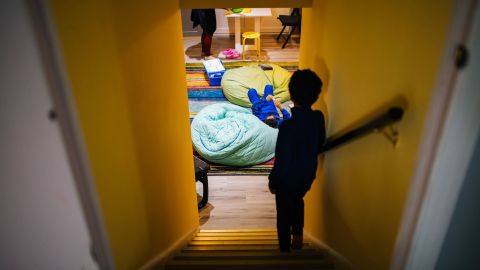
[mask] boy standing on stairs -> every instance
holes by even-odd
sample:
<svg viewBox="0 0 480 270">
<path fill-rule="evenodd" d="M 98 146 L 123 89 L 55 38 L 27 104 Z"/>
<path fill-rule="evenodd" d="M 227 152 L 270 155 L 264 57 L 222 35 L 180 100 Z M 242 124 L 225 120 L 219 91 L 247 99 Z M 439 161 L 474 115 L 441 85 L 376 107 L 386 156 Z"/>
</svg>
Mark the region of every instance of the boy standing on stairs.
<svg viewBox="0 0 480 270">
<path fill-rule="evenodd" d="M 317 163 L 317 157 L 325 139 L 325 122 L 323 113 L 319 111 L 310 109 L 318 98 L 323 84 L 320 78 L 309 69 L 296 71 L 292 76 L 289 83 L 290 96 L 294 104 L 291 118 L 286 120 L 280 125 L 275 154 L 275 162 L 269 177 L 269 189 L 275 195 L 277 215 L 277 229 L 280 251 L 287 252 L 291 249 L 301 249 L 303 244 L 304 206 L 303 198 L 310 187 L 316 175 Z"/>
</svg>

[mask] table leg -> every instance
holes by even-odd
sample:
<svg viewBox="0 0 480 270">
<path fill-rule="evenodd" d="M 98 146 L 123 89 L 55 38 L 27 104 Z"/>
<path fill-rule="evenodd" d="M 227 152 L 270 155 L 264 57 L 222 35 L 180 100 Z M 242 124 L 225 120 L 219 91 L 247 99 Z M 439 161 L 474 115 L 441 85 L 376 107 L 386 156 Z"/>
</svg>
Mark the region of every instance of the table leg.
<svg viewBox="0 0 480 270">
<path fill-rule="evenodd" d="M 260 33 L 260 29 L 261 17 L 255 17 L 254 22 L 254 31 Z M 258 48 L 257 40 L 255 39 L 255 45 L 254 47 L 256 51 Z"/>
<path fill-rule="evenodd" d="M 235 50 L 239 51 L 240 52 L 242 51 L 242 47 L 240 39 L 241 39 L 240 28 L 240 17 L 235 17 Z"/>
</svg>

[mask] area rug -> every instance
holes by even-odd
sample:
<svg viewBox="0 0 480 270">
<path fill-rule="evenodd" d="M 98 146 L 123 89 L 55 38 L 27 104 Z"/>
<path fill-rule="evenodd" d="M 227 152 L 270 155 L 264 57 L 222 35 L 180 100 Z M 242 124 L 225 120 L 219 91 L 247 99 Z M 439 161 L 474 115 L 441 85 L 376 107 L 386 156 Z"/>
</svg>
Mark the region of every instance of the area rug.
<svg viewBox="0 0 480 270">
<path fill-rule="evenodd" d="M 188 97 L 190 117 L 191 122 L 197 113 L 204 107 L 214 103 L 230 103 L 223 94 L 222 87 L 220 86 L 210 86 L 208 78 L 204 71 L 202 63 L 186 63 L 186 74 Z M 266 162 L 252 166 L 242 167 L 235 167 L 209 163 L 211 167 L 208 175 L 268 175 L 274 163 L 274 158 Z M 293 74 L 298 68 L 298 63 L 294 62 L 271 62 L 286 69 Z M 225 62 L 224 65 L 226 69 L 236 68 L 248 65 L 259 65 L 255 62 L 247 62 L 239 61 L 237 62 Z M 262 64 L 270 64 L 268 63 L 262 62 Z M 198 155 L 195 151 L 194 154 Z"/>
<path fill-rule="evenodd" d="M 202 159 L 210 165 L 210 169 L 207 175 L 264 175 L 268 175 L 270 172 L 274 163 L 274 157 L 270 160 L 263 163 L 251 166 L 239 167 L 222 165 L 220 164 L 215 164 L 208 161 L 204 159 L 195 152 L 193 154 Z"/>
</svg>

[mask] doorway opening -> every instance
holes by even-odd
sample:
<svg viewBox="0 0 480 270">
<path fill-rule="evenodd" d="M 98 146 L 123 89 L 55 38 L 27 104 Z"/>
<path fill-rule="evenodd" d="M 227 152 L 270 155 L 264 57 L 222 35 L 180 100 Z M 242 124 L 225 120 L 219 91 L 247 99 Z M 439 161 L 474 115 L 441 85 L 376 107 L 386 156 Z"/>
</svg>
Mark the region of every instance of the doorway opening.
<svg viewBox="0 0 480 270">
<path fill-rule="evenodd" d="M 251 111 L 251 104 L 239 104 L 224 93 L 224 88 L 220 80 L 213 82 L 205 71 L 204 62 L 219 59 L 226 71 L 243 68 L 248 66 L 269 65 L 276 65 L 289 75 L 298 69 L 300 41 L 300 27 L 286 26 L 281 36 L 283 25 L 280 16 L 290 16 L 295 8 L 245 8 L 241 9 L 227 8 L 218 8 L 207 11 L 215 15 L 213 36 L 207 42 L 211 42 L 211 47 L 206 49 L 203 41 L 206 30 L 200 24 L 193 28 L 196 14 L 190 9 L 181 9 L 182 20 L 183 44 L 189 102 L 190 122 L 206 107 L 215 104 L 230 104 L 239 105 Z M 200 225 L 202 229 L 238 229 L 275 228 L 276 221 L 275 196 L 268 191 L 268 175 L 275 159 L 271 158 L 255 164 L 249 164 L 245 166 L 232 166 L 215 162 L 198 152 L 194 146 L 194 155 L 200 158 L 211 166 L 208 176 L 208 202 L 206 206 L 199 209 Z M 244 48 L 242 35 L 246 32 L 257 32 L 260 36 L 259 40 L 245 39 Z M 203 183 L 197 182 L 197 195 L 199 203 L 204 195 Z M 291 102 L 285 101 L 284 106 L 289 109 Z M 264 89 L 262 85 L 258 92 L 261 97 Z M 292 30 L 292 35 L 285 41 Z M 248 81 L 249 77 L 243 77 Z"/>
</svg>

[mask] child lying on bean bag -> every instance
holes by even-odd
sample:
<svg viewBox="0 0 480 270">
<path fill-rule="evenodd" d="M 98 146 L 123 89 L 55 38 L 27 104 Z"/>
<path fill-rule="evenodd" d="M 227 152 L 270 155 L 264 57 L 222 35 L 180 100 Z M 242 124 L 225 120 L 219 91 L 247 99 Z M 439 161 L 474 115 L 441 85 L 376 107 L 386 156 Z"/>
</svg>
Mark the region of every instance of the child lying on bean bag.
<svg viewBox="0 0 480 270">
<path fill-rule="evenodd" d="M 273 85 L 274 92 L 274 96 L 282 103 L 291 99 L 288 90 L 288 85 L 291 75 L 286 69 L 274 64 L 265 65 L 272 68 L 268 70 L 263 70 L 259 65 L 253 64 L 255 65 L 246 66 L 227 70 L 224 74 L 221 83 L 225 97 L 234 104 L 245 107 L 250 108 L 252 104 L 249 99 L 247 94 L 250 88 L 256 89 L 261 98 L 264 96 L 263 91 L 266 85 Z"/>
</svg>

